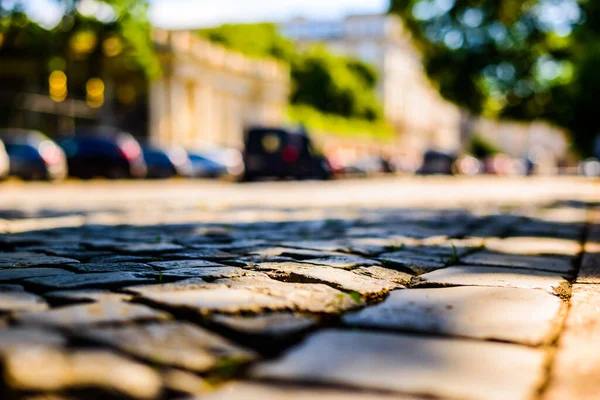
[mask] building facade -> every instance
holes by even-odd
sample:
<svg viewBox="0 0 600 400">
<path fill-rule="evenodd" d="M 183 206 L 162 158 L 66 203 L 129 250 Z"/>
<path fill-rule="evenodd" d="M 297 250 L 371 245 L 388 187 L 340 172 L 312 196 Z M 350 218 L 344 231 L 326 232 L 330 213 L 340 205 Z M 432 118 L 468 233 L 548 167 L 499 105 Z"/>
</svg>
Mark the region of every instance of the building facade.
<svg viewBox="0 0 600 400">
<path fill-rule="evenodd" d="M 252 59 L 209 42 L 188 31 L 156 31 L 153 36 L 163 64 L 163 76 L 150 84 L 149 96 L 150 122 L 150 140 L 157 145 L 179 145 L 192 149 L 199 149 L 220 146 L 242 148 L 244 128 L 251 125 L 272 125 L 284 123 L 289 91 L 289 69 L 276 61 Z"/>
<path fill-rule="evenodd" d="M 389 15 L 359 15 L 348 17 L 340 21 L 314 21 L 302 19 L 296 19 L 280 25 L 283 34 L 296 42 L 303 48 L 315 44 L 324 44 L 333 52 L 343 55 L 357 58 L 372 65 L 377 69 L 380 79 L 377 91 L 384 108 L 385 117 L 397 130 L 400 142 L 411 152 L 419 152 L 427 148 L 435 148 L 448 151 L 456 151 L 460 144 L 461 129 L 463 117 L 459 108 L 443 99 L 437 90 L 428 79 L 424 70 L 420 54 L 414 46 L 411 37 L 397 16 Z"/>
</svg>

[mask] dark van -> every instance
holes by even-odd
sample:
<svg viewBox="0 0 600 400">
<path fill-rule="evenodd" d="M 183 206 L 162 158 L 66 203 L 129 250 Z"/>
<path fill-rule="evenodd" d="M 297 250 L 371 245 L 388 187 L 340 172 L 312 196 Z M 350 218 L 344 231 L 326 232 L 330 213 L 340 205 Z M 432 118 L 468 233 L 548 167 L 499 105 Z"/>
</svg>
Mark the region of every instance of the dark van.
<svg viewBox="0 0 600 400">
<path fill-rule="evenodd" d="M 328 161 L 324 156 L 316 152 L 309 136 L 303 129 L 295 130 L 281 128 L 255 127 L 247 130 L 245 134 L 245 144 L 244 157 L 245 171 L 243 179 L 248 182 L 260 178 L 272 178 L 317 179 L 323 180 L 331 178 L 331 169 Z"/>
</svg>

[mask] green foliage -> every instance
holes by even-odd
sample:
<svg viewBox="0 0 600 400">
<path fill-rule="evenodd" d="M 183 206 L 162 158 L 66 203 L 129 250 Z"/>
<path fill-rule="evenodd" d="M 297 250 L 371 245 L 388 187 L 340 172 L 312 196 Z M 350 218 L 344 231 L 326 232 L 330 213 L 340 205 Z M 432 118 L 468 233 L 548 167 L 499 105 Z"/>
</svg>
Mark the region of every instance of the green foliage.
<svg viewBox="0 0 600 400">
<path fill-rule="evenodd" d="M 483 158 L 487 157 L 492 156 L 499 153 L 500 149 L 496 146 L 479 135 L 475 135 L 472 139 L 470 145 L 470 150 L 473 155 L 478 158 Z"/>
<path fill-rule="evenodd" d="M 273 57 L 290 63 L 295 55 L 294 44 L 289 40 L 279 35 L 277 31 L 277 27 L 273 24 L 267 23 L 260 23 L 258 24 L 226 24 L 218 27 L 201 29 L 198 32 L 201 36 L 232 49 L 239 51 L 247 55 L 257 57 Z"/>
<path fill-rule="evenodd" d="M 142 70 L 150 79 L 160 74 L 160 64 L 155 54 L 151 36 L 151 26 L 147 17 L 148 3 L 144 0 L 99 0 L 112 10 L 114 17 L 108 21 L 101 21 L 93 16 L 82 15 L 76 7 L 83 0 L 51 0 L 63 6 L 64 12 L 61 20 L 55 28 L 47 29 L 30 20 L 20 7 L 16 7 L 8 9 L 0 8 L 0 32 L 2 39 L 0 46 L 0 53 L 13 51 L 21 55 L 30 55 L 44 58 L 49 61 L 57 57 L 65 60 L 86 61 L 98 65 L 103 55 L 102 45 L 107 38 L 115 37 L 119 39 L 120 50 L 117 55 L 122 55 L 126 63 L 133 68 Z M 73 44 L 84 39 L 88 46 L 84 51 L 77 51 Z"/>
<path fill-rule="evenodd" d="M 199 34 L 208 39 L 251 56 L 260 57 L 272 57 L 290 64 L 293 87 L 291 95 L 291 103 L 299 105 L 306 105 L 326 113 L 373 121 L 381 119 L 382 115 L 381 107 L 375 96 L 374 89 L 377 83 L 377 72 L 373 67 L 358 60 L 332 55 L 321 47 L 315 47 L 303 52 L 298 50 L 291 41 L 281 36 L 274 24 L 263 23 L 259 24 L 248 24 L 226 25 L 200 30 Z"/>
<path fill-rule="evenodd" d="M 357 61 L 350 63 L 346 58 L 335 56 L 329 53 L 323 47 L 315 47 L 293 61 L 291 70 L 294 87 L 291 98 L 292 103 L 309 105 L 326 113 L 337 114 L 346 117 L 354 117 L 373 121 L 381 118 L 382 112 L 369 80 L 365 79 L 367 68 L 357 73 Z"/>
<path fill-rule="evenodd" d="M 304 125 L 311 131 L 321 132 L 325 132 L 349 138 L 353 138 L 374 139 L 382 141 L 392 140 L 395 137 L 393 128 L 383 120 L 371 121 L 355 118 L 348 118 L 335 114 L 330 114 L 324 113 L 310 106 L 304 105 L 293 105 L 288 108 L 288 117 L 290 121 Z"/>
<path fill-rule="evenodd" d="M 474 112 L 490 116 L 525 120 L 544 118 L 568 128 L 573 132 L 575 142 L 583 153 L 590 149 L 593 138 L 600 130 L 600 123 L 595 114 L 594 101 L 600 87 L 600 76 L 596 73 L 600 67 L 600 6 L 598 1 L 590 0 L 392 0 L 390 11 L 400 15 L 412 33 L 422 53 L 428 75 L 439 85 L 443 96 Z"/>
</svg>

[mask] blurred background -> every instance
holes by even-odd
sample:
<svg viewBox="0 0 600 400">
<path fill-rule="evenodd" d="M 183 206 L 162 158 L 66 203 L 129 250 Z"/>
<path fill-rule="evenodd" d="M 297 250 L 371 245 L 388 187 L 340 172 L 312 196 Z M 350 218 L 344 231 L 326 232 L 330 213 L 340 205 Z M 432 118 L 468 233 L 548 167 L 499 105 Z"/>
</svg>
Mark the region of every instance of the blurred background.
<svg viewBox="0 0 600 400">
<path fill-rule="evenodd" d="M 0 178 L 15 177 L 26 180 L 89 179 L 99 177 L 115 179 L 219 178 L 240 181 L 271 179 L 325 179 L 386 174 L 505 175 L 600 175 L 600 121 L 596 97 L 600 91 L 600 4 L 593 0 L 291 0 L 148 0 L 0 0 Z"/>
</svg>

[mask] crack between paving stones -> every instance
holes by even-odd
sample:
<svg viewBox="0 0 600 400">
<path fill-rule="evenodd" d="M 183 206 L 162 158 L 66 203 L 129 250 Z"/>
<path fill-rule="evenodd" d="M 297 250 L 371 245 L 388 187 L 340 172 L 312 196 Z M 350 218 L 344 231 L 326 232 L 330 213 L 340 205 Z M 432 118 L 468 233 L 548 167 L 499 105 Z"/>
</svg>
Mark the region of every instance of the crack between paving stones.
<svg viewBox="0 0 600 400">
<path fill-rule="evenodd" d="M 558 350 L 558 345 L 565 328 L 566 323 L 572 304 L 571 305 L 572 286 L 577 280 L 582 264 L 586 241 L 590 234 L 592 221 L 587 218 L 580 236 L 579 242 L 581 246 L 581 250 L 574 259 L 575 270 L 571 280 L 568 283 L 569 288 L 568 297 L 562 298 L 566 304 L 562 311 L 562 315 L 560 315 L 555 334 L 554 339 L 550 345 L 545 349 L 546 353 L 544 368 L 544 375 L 541 383 L 537 390 L 536 399 L 541 400 L 544 396 L 550 385 L 552 378 L 552 374 L 556 360 L 556 354 Z M 587 215 L 592 208 L 589 206 Z"/>
</svg>

